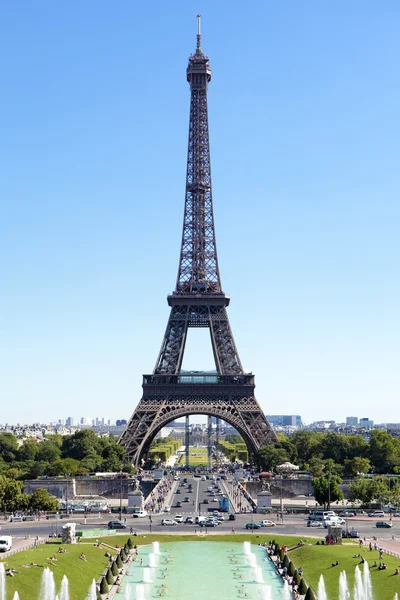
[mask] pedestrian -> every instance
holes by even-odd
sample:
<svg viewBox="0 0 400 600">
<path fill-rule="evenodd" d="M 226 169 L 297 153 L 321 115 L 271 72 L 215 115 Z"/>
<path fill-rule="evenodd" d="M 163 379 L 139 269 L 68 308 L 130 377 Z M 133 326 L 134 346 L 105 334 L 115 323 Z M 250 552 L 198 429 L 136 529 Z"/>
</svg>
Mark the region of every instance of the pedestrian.
<svg viewBox="0 0 400 600">
<path fill-rule="evenodd" d="M 130 527 L 130 534 L 133 534 L 133 527 Z"/>
<path fill-rule="evenodd" d="M 233 535 L 235 533 L 235 529 L 232 525 L 232 530 L 231 531 Z"/>
</svg>

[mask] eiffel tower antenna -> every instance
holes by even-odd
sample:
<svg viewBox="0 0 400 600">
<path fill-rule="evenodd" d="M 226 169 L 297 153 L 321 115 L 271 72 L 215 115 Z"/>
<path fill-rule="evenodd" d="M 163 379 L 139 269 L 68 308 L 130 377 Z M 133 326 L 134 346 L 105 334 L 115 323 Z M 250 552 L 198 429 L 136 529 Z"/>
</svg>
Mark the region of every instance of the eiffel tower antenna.
<svg viewBox="0 0 400 600">
<path fill-rule="evenodd" d="M 159 354 L 152 375 L 143 375 L 143 395 L 118 442 L 124 447 L 128 460 L 139 467 L 158 431 L 168 423 L 178 418 L 194 414 L 213 416 L 229 423 L 242 435 L 250 452 L 256 452 L 262 445 L 276 442 L 277 438 L 254 395 L 255 379 L 253 374 L 244 372 L 230 326 L 227 311 L 230 299 L 222 290 L 217 255 L 213 209 L 207 91 L 211 76 L 209 60 L 201 48 L 200 15 L 197 15 L 197 41 L 196 52 L 190 55 L 186 74 L 191 90 L 184 215 L 178 272 L 175 289 L 167 298 L 171 311 Z M 190 328 L 208 328 L 215 362 L 215 373 L 197 371 L 188 373 L 181 370 L 188 330 Z M 209 455 L 211 460 L 211 422 L 209 418 Z"/>
</svg>

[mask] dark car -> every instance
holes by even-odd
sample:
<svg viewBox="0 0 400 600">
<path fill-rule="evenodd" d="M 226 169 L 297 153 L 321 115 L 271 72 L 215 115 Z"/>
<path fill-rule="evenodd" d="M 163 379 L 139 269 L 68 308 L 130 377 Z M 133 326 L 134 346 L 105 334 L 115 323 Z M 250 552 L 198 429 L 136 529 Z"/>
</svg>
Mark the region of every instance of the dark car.
<svg viewBox="0 0 400 600">
<path fill-rule="evenodd" d="M 257 523 L 247 523 L 245 528 L 248 529 L 260 529 L 261 526 Z"/>
<path fill-rule="evenodd" d="M 193 524 L 194 522 L 194 520 L 192 516 L 187 516 L 185 520 L 185 524 Z"/>
<path fill-rule="evenodd" d="M 203 500 L 204 505 L 205 504 L 209 504 L 209 500 L 207 498 Z"/>
<path fill-rule="evenodd" d="M 190 498 L 186 496 L 183 501 L 185 502 L 189 502 L 190 500 Z"/>
<path fill-rule="evenodd" d="M 176 506 L 177 508 L 181 508 L 182 507 L 182 503 L 181 501 L 177 501 Z"/>
<path fill-rule="evenodd" d="M 229 521 L 235 521 L 236 519 L 236 515 L 234 514 L 230 514 L 229 517 Z"/>
<path fill-rule="evenodd" d="M 108 528 L 111 529 L 125 529 L 126 527 L 127 526 L 119 521 L 110 521 L 108 524 Z"/>
<path fill-rule="evenodd" d="M 175 493 L 177 494 L 181 494 L 181 490 L 178 488 Z"/>
<path fill-rule="evenodd" d="M 352 530 L 342 530 L 342 538 L 359 538 L 360 536 L 360 535 L 359 531 L 355 529 L 350 529 Z"/>
<path fill-rule="evenodd" d="M 376 523 L 376 527 L 379 528 L 391 528 L 393 523 L 384 521 L 379 521 L 377 522 Z"/>
</svg>

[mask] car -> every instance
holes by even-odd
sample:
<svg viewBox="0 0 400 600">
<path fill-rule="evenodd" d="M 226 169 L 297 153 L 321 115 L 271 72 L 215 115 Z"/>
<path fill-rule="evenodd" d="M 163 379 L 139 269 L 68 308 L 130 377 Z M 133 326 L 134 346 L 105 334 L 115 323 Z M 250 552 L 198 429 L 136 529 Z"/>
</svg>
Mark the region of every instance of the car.
<svg viewBox="0 0 400 600">
<path fill-rule="evenodd" d="M 252 530 L 256 529 L 260 529 L 261 527 L 262 526 L 257 523 L 247 523 L 245 527 L 246 529 L 250 529 Z"/>
<path fill-rule="evenodd" d="M 391 528 L 393 523 L 384 521 L 379 521 L 377 522 L 376 523 L 376 527 L 379 528 Z"/>
<path fill-rule="evenodd" d="M 229 515 L 229 521 L 235 521 L 236 519 L 236 515 L 232 513 L 230 514 Z"/>
<path fill-rule="evenodd" d="M 386 516 L 384 511 L 380 510 L 378 510 L 368 513 L 368 516 L 371 517 L 382 517 L 384 518 Z"/>
<path fill-rule="evenodd" d="M 360 534 L 358 530 L 352 528 L 351 530 L 342 530 L 342 538 L 359 538 L 360 536 Z"/>
<path fill-rule="evenodd" d="M 187 516 L 185 520 L 185 524 L 193 524 L 194 522 L 194 520 L 192 516 Z"/>
<path fill-rule="evenodd" d="M 391 516 L 396 517 L 400 517 L 400 512 L 397 512 L 397 511 L 391 514 L 393 515 Z"/>
<path fill-rule="evenodd" d="M 175 506 L 177 507 L 175 508 L 180 508 L 182 507 L 182 503 L 181 501 L 177 501 Z"/>
<path fill-rule="evenodd" d="M 219 522 L 224 521 L 225 521 L 225 518 L 223 514 L 219 514 L 217 518 L 217 519 Z"/>
<path fill-rule="evenodd" d="M 324 527 L 327 528 L 329 527 L 327 526 L 340 526 L 345 525 L 346 522 L 345 519 L 339 517 L 335 517 L 333 518 L 324 520 L 323 523 Z"/>
<path fill-rule="evenodd" d="M 171 507 L 169 506 L 165 506 L 163 510 L 163 512 L 165 512 L 169 513 L 171 511 Z"/>
<path fill-rule="evenodd" d="M 187 496 L 185 496 L 183 501 L 185 502 L 189 502 L 190 500 L 191 499 Z"/>
<path fill-rule="evenodd" d="M 207 498 L 203 500 L 204 505 L 205 504 L 209 504 L 209 500 Z"/>
<path fill-rule="evenodd" d="M 342 517 L 352 517 L 356 516 L 355 513 L 355 512 L 345 510 L 340 512 L 339 511 L 339 516 Z"/>
<path fill-rule="evenodd" d="M 188 483 L 188 479 L 185 477 L 183 480 L 184 483 Z"/>
<path fill-rule="evenodd" d="M 134 512 L 132 515 L 133 518 L 142 518 L 148 516 L 148 512 L 145 510 L 140 510 L 142 511 Z"/>
<path fill-rule="evenodd" d="M 173 526 L 178 524 L 177 521 L 176 521 L 172 519 L 162 519 L 161 524 L 163 526 Z"/>
<path fill-rule="evenodd" d="M 177 514 L 176 516 L 175 514 L 174 520 L 178 523 L 183 523 L 183 516 L 181 514 Z"/>
<path fill-rule="evenodd" d="M 178 488 L 175 493 L 177 494 L 181 494 L 181 490 Z"/>
<path fill-rule="evenodd" d="M 174 480 L 177 481 L 181 480 L 180 479 L 180 477 L 178 476 L 174 476 Z"/>
<path fill-rule="evenodd" d="M 111 529 L 125 529 L 126 527 L 127 526 L 119 521 L 110 521 L 108 524 L 108 528 Z"/>
<path fill-rule="evenodd" d="M 307 523 L 307 527 L 323 528 L 323 523 L 320 521 L 314 521 L 308 520 Z"/>
<path fill-rule="evenodd" d="M 214 502 L 219 502 L 219 498 L 217 497 L 215 497 L 211 500 Z"/>
<path fill-rule="evenodd" d="M 206 521 L 202 521 L 198 524 L 202 527 L 217 527 L 218 525 L 218 521 L 214 520 L 204 520 Z"/>
<path fill-rule="evenodd" d="M 260 524 L 262 528 L 263 527 L 272 527 L 276 526 L 276 523 L 270 520 L 262 520 Z"/>
</svg>

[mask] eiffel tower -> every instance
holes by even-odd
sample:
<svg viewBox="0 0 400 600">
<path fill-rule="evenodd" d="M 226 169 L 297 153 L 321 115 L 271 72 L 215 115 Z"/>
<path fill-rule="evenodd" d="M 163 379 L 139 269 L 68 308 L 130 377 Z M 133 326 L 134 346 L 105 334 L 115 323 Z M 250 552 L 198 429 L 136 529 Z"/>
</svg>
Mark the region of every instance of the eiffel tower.
<svg viewBox="0 0 400 600">
<path fill-rule="evenodd" d="M 213 210 L 207 100 L 207 88 L 211 78 L 209 59 L 201 50 L 200 16 L 198 16 L 197 49 L 189 58 L 187 77 L 191 91 L 185 204 L 179 268 L 175 290 L 167 299 L 171 310 L 160 352 L 153 373 L 149 375 L 143 375 L 143 395 L 119 441 L 126 453 L 127 458 L 136 466 L 140 465 L 158 431 L 168 423 L 178 418 L 192 414 L 212 415 L 229 423 L 241 434 L 250 452 L 256 452 L 261 445 L 277 442 L 277 438 L 254 396 L 255 380 L 254 374 L 244 372 L 231 330 L 226 309 L 231 299 L 222 291 L 218 263 L 215 236 Z M 189 327 L 205 327 L 209 329 L 216 369 L 216 373 L 181 371 L 187 335 Z"/>
</svg>

